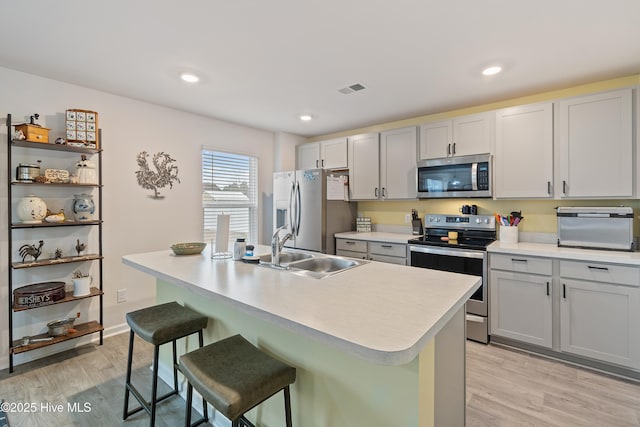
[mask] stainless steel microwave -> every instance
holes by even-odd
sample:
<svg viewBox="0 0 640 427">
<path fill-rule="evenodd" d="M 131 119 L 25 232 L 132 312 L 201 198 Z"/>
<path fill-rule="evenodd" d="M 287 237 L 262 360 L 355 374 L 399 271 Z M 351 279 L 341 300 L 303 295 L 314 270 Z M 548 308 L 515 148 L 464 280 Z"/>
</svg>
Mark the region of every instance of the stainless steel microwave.
<svg viewBox="0 0 640 427">
<path fill-rule="evenodd" d="M 492 160 L 490 154 L 480 154 L 482 155 L 450 157 L 437 159 L 420 160 L 417 165 L 417 178 L 418 198 L 479 198 L 492 196 Z"/>
</svg>

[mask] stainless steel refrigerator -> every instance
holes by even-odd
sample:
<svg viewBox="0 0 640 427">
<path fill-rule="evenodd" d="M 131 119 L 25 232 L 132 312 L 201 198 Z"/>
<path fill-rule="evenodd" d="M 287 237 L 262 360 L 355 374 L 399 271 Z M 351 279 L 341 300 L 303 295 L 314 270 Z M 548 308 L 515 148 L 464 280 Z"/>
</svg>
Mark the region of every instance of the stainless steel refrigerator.
<svg viewBox="0 0 640 427">
<path fill-rule="evenodd" d="M 356 204 L 339 200 L 327 200 L 327 171 L 320 169 L 278 172 L 274 173 L 274 203 L 274 229 L 286 225 L 287 229 L 280 232 L 281 238 L 288 232 L 294 236 L 285 243 L 286 247 L 315 251 L 331 254 L 335 254 L 335 244 L 334 233 L 349 231 L 355 230 Z"/>
</svg>

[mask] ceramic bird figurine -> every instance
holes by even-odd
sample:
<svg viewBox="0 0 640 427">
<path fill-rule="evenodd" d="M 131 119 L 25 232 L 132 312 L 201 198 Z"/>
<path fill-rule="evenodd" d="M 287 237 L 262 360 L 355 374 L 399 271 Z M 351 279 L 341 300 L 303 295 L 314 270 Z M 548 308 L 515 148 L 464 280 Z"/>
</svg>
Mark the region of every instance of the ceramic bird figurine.
<svg viewBox="0 0 640 427">
<path fill-rule="evenodd" d="M 77 243 L 75 247 L 76 250 L 78 254 L 79 257 L 81 252 L 82 251 L 84 250 L 86 246 L 84 243 L 80 243 L 79 239 L 77 239 Z"/>
<path fill-rule="evenodd" d="M 39 242 L 39 246 L 26 244 L 19 248 L 19 253 L 22 258 L 22 261 L 24 264 L 26 256 L 32 256 L 35 262 L 41 254 L 44 243 L 42 239 Z"/>
</svg>

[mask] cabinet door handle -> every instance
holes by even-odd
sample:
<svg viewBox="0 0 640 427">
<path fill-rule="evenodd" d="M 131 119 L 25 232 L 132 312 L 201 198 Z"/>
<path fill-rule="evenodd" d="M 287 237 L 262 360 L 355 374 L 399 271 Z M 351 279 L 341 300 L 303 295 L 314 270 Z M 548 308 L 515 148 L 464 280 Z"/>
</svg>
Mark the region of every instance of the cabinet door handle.
<svg viewBox="0 0 640 427">
<path fill-rule="evenodd" d="M 456 144 L 454 141 L 452 148 L 452 155 L 455 155 L 456 153 Z"/>
<path fill-rule="evenodd" d="M 566 286 L 563 282 L 563 299 L 566 299 Z"/>
<path fill-rule="evenodd" d="M 391 248 L 394 246 L 390 245 L 386 245 L 384 244 L 380 246 L 383 248 Z"/>
<path fill-rule="evenodd" d="M 386 189 L 387 188 L 383 187 L 381 189 L 381 194 L 383 198 L 386 197 Z"/>
<path fill-rule="evenodd" d="M 351 245 L 355 244 L 355 241 L 345 241 L 345 244 Z"/>
<path fill-rule="evenodd" d="M 546 283 L 546 295 L 549 296 L 550 294 L 550 285 L 548 281 Z"/>
<path fill-rule="evenodd" d="M 325 166 L 325 161 L 323 158 L 321 161 L 321 167 L 324 168 Z"/>
<path fill-rule="evenodd" d="M 549 181 L 547 181 L 547 191 L 550 196 L 551 194 L 551 182 Z"/>
<path fill-rule="evenodd" d="M 317 169 L 319 166 L 319 160 L 317 160 L 315 161 L 316 167 Z"/>
<path fill-rule="evenodd" d="M 451 143 L 449 143 L 447 149 L 447 155 L 451 155 Z"/>
<path fill-rule="evenodd" d="M 525 259 L 511 258 L 512 262 L 525 262 L 525 263 L 529 260 Z"/>
<path fill-rule="evenodd" d="M 376 187 L 374 191 L 375 197 L 378 198 L 379 196 L 379 191 L 377 187 Z"/>
<path fill-rule="evenodd" d="M 594 266 L 589 265 L 588 268 L 594 270 L 608 271 L 609 270 L 608 267 L 604 267 Z"/>
<path fill-rule="evenodd" d="M 563 180 L 563 194 L 567 195 L 565 194 L 567 194 L 567 188 L 566 190 L 567 184 L 565 180 Z"/>
</svg>

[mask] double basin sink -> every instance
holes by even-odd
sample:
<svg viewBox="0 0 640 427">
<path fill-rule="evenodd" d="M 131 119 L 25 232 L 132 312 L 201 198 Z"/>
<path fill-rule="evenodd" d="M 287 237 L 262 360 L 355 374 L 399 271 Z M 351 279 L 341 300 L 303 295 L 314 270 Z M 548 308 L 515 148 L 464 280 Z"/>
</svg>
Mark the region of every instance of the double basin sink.
<svg viewBox="0 0 640 427">
<path fill-rule="evenodd" d="M 267 254 L 260 257 L 260 265 L 286 270 L 297 274 L 315 278 L 323 278 L 367 263 L 367 261 L 330 256 L 322 254 L 312 254 L 304 252 L 288 251 L 284 251 L 280 253 L 280 266 L 272 265 L 271 259 L 271 255 Z"/>
</svg>

